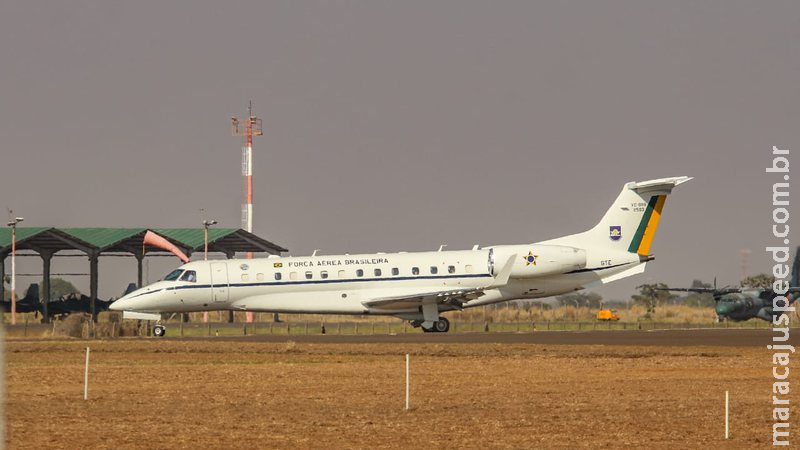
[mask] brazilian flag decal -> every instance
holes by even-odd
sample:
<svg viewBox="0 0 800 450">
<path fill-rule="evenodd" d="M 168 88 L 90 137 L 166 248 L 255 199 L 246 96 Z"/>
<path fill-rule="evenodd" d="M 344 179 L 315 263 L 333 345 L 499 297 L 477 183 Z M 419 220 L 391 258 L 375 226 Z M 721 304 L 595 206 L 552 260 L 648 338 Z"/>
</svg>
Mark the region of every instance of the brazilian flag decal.
<svg viewBox="0 0 800 450">
<path fill-rule="evenodd" d="M 628 251 L 633 253 L 637 253 L 642 256 L 646 256 L 649 254 L 651 245 L 659 223 L 663 208 L 666 199 L 666 195 L 659 195 L 651 197 L 641 221 L 634 235 L 630 245 Z"/>
</svg>

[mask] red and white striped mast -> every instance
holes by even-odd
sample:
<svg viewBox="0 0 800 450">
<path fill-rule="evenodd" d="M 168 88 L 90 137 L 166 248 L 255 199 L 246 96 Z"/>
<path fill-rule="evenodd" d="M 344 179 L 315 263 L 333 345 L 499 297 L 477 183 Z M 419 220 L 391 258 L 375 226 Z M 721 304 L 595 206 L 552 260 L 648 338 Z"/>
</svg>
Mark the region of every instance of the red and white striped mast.
<svg viewBox="0 0 800 450">
<path fill-rule="evenodd" d="M 254 116 L 252 112 L 252 102 L 250 102 L 248 109 L 248 117 L 243 127 L 242 127 L 237 117 L 232 117 L 232 134 L 235 136 L 242 136 L 243 140 L 242 153 L 242 173 L 245 185 L 241 221 L 243 229 L 250 233 L 253 233 L 253 172 L 252 167 L 253 137 L 263 135 L 262 126 L 262 120 Z M 251 312 L 247 312 L 247 322 L 253 322 L 254 314 Z M 253 253 L 247 251 L 247 259 L 253 259 Z"/>
</svg>

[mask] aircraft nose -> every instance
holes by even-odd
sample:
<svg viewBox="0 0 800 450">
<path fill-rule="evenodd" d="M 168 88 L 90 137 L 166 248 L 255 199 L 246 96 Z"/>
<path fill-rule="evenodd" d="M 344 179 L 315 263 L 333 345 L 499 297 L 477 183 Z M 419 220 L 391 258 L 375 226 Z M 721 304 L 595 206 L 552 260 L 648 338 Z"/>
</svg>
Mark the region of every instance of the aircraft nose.
<svg viewBox="0 0 800 450">
<path fill-rule="evenodd" d="M 135 291 L 123 296 L 118 299 L 109 305 L 109 309 L 115 311 L 120 311 L 131 310 L 133 305 L 134 301 L 131 296 L 137 292 Z"/>
<path fill-rule="evenodd" d="M 715 308 L 717 315 L 722 316 L 728 315 L 736 310 L 736 304 L 731 302 L 719 302 Z"/>
<path fill-rule="evenodd" d="M 110 305 L 109 304 L 109 309 L 115 311 L 121 311 L 125 310 L 126 305 L 130 303 L 129 299 L 123 297 L 115 301 Z"/>
</svg>

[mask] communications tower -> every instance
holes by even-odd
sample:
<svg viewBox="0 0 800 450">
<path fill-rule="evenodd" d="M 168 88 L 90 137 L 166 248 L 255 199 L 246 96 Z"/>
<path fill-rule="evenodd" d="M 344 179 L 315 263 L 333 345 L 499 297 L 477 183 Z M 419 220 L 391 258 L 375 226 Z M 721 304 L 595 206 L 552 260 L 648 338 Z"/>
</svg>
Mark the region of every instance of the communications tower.
<svg viewBox="0 0 800 450">
<path fill-rule="evenodd" d="M 241 136 L 243 141 L 242 148 L 242 173 L 244 181 L 244 195 L 241 218 L 242 228 L 251 233 L 253 232 L 253 167 L 252 163 L 253 141 L 253 136 L 263 136 L 262 125 L 262 120 L 254 116 L 252 112 L 252 102 L 250 102 L 248 109 L 248 117 L 242 124 L 237 117 L 232 117 L 232 134 L 235 136 Z M 252 252 L 248 252 L 248 258 L 252 258 Z"/>
<path fill-rule="evenodd" d="M 253 137 L 263 135 L 262 124 L 262 120 L 254 116 L 252 110 L 252 102 L 249 102 L 248 111 L 248 117 L 241 123 L 237 117 L 232 117 L 231 130 L 233 136 L 241 136 L 243 141 L 242 148 L 242 174 L 244 182 L 244 192 L 241 217 L 242 228 L 248 232 L 253 233 Z M 253 322 L 253 312 L 247 312 L 247 322 Z M 247 259 L 253 259 L 253 253 L 247 251 Z"/>
</svg>

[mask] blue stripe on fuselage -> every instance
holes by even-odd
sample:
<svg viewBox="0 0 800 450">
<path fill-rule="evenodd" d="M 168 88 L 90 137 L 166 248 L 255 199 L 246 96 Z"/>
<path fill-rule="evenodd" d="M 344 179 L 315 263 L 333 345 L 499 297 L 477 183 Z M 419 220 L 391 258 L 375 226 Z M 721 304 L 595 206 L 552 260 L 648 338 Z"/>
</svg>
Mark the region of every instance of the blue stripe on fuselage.
<svg viewBox="0 0 800 450">
<path fill-rule="evenodd" d="M 169 290 L 192 289 L 210 288 L 215 286 L 220 287 L 247 287 L 270 286 L 303 285 L 340 283 L 363 282 L 400 281 L 416 280 L 439 279 L 479 278 L 492 277 L 492 274 L 476 274 L 472 275 L 454 275 L 432 276 L 416 276 L 383 278 L 371 278 L 337 279 L 304 280 L 292 281 L 278 281 L 245 283 L 235 283 L 215 285 L 183 285 L 166 288 L 161 290 Z M 161 291 L 152 291 L 156 293 Z"/>
</svg>

